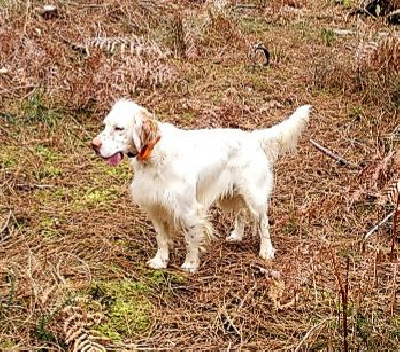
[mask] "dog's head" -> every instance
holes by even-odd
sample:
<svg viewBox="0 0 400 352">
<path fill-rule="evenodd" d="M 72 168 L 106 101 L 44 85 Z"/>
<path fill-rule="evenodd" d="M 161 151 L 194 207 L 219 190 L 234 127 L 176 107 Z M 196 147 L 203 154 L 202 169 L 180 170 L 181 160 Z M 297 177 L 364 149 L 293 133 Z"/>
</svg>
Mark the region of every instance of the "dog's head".
<svg viewBox="0 0 400 352">
<path fill-rule="evenodd" d="M 126 153 L 129 157 L 135 157 L 139 160 L 148 160 L 152 150 L 160 137 L 158 124 L 149 111 L 133 102 L 126 100 L 119 100 L 112 108 L 108 115 L 104 118 L 104 130 L 92 140 L 92 146 L 96 153 L 106 160 L 113 166 L 117 166 Z"/>
</svg>

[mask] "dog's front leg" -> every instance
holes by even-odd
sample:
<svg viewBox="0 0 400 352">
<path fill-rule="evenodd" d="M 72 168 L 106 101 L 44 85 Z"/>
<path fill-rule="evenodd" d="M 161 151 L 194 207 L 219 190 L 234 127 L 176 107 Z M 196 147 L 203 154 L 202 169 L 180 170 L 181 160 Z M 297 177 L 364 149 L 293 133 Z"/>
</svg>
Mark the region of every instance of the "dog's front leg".
<svg viewBox="0 0 400 352">
<path fill-rule="evenodd" d="M 158 249 L 156 254 L 154 258 L 148 261 L 149 267 L 155 269 L 162 269 L 166 268 L 169 260 L 169 240 L 167 230 L 167 224 L 162 221 L 153 219 L 153 221 L 157 234 L 156 236 Z"/>
<path fill-rule="evenodd" d="M 195 231 L 189 231 L 185 233 L 185 237 L 187 250 L 185 262 L 181 266 L 182 269 L 191 272 L 195 272 L 198 268 L 200 264 L 199 254 L 200 250 L 203 240 L 201 232 Z"/>
</svg>

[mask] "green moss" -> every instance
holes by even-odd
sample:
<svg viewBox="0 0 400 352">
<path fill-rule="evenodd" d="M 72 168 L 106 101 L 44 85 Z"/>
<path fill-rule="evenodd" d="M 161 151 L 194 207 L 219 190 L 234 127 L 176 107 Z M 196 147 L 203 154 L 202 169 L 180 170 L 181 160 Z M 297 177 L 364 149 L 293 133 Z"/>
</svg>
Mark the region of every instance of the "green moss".
<svg viewBox="0 0 400 352">
<path fill-rule="evenodd" d="M 181 114 L 181 118 L 184 120 L 191 121 L 195 121 L 196 117 L 196 113 L 192 111 L 186 111 Z"/>
<path fill-rule="evenodd" d="M 42 156 L 45 161 L 58 161 L 59 159 L 59 154 L 55 152 L 44 146 L 40 145 L 36 145 L 35 148 L 35 153 L 41 156 Z"/>
<path fill-rule="evenodd" d="M 35 335 L 36 339 L 42 342 L 55 342 L 57 341 L 56 336 L 52 332 L 48 330 L 48 326 L 49 322 L 48 323 L 48 318 L 46 315 L 42 315 L 40 318 L 38 323 L 35 329 Z"/>
<path fill-rule="evenodd" d="M 158 285 L 165 282 L 166 278 L 166 277 L 168 274 L 161 270 L 149 270 L 143 272 L 144 276 L 147 278 L 149 285 L 153 286 Z"/>
<path fill-rule="evenodd" d="M 5 350 L 9 349 L 14 348 L 17 346 L 17 342 L 15 342 L 10 338 L 5 338 L 0 341 L 0 350 Z"/>
<path fill-rule="evenodd" d="M 8 156 L 4 156 L 0 154 L 1 163 L 0 164 L 0 169 L 8 169 L 15 168 L 18 164 L 18 160 L 17 160 L 13 158 Z"/>
<path fill-rule="evenodd" d="M 36 145 L 34 150 L 34 154 L 38 157 L 38 159 L 43 161 L 44 163 L 41 167 L 33 171 L 33 175 L 37 181 L 41 181 L 44 179 L 48 178 L 52 179 L 63 174 L 63 170 L 60 167 L 56 166 L 56 163 L 60 158 L 59 154 L 53 151 L 48 148 L 41 145 Z"/>
<path fill-rule="evenodd" d="M 124 183 L 131 180 L 131 169 L 129 163 L 121 163 L 121 165 L 120 166 L 111 168 L 108 166 L 104 170 L 106 175 L 110 176 L 115 179 Z"/>
<path fill-rule="evenodd" d="M 59 168 L 51 165 L 41 168 L 40 168 L 34 171 L 34 176 L 37 181 L 40 181 L 46 178 L 54 178 L 63 174 L 63 170 Z"/>
<path fill-rule="evenodd" d="M 346 8 L 350 8 L 351 6 L 351 0 L 343 0 L 343 6 Z"/>
<path fill-rule="evenodd" d="M 62 188 L 58 188 L 53 191 L 53 196 L 59 198 L 64 198 L 66 195 L 66 191 Z"/>
<path fill-rule="evenodd" d="M 97 189 L 99 190 L 95 190 L 87 192 L 84 198 L 84 202 L 85 201 L 92 204 L 95 203 L 100 203 L 108 200 L 115 199 L 118 194 L 115 190 L 109 189 Z"/>
<path fill-rule="evenodd" d="M 99 332 L 101 336 L 114 340 L 122 340 L 134 336 L 147 330 L 150 324 L 150 314 L 152 309 L 152 305 L 146 295 L 151 292 L 151 288 L 140 283 L 125 279 L 125 280 L 102 282 L 98 282 L 89 289 L 89 294 L 92 299 L 100 302 L 103 310 L 103 314 L 107 316 L 107 320 L 95 326 L 94 329 Z"/>
<path fill-rule="evenodd" d="M 57 206 L 60 201 L 67 201 L 71 210 L 81 210 L 88 207 L 96 207 L 102 204 L 108 205 L 109 202 L 114 200 L 121 196 L 122 191 L 117 187 L 109 189 L 88 189 L 87 187 L 77 188 L 65 188 L 57 187 L 59 188 L 41 189 L 34 189 L 34 198 L 36 202 L 46 206 Z"/>
<path fill-rule="evenodd" d="M 45 216 L 41 218 L 40 225 L 40 231 L 42 235 L 48 237 L 56 235 L 60 234 L 57 228 L 59 224 L 59 219 L 55 217 Z"/>
<path fill-rule="evenodd" d="M 155 287 L 161 285 L 166 286 L 170 283 L 178 284 L 182 284 L 187 282 L 187 277 L 180 275 L 176 273 L 162 270 L 154 270 L 148 269 L 143 267 L 141 271 L 142 276 L 146 279 L 146 284 L 151 287 Z"/>
<path fill-rule="evenodd" d="M 19 151 L 17 147 L 13 146 L 5 145 L 0 145 L 0 169 L 13 168 L 17 166 L 18 164 L 19 155 Z"/>
<path fill-rule="evenodd" d="M 0 112 L 0 121 L 7 122 L 7 123 L 11 123 L 13 124 L 18 122 L 18 118 L 16 114 L 9 112 Z"/>
<path fill-rule="evenodd" d="M 47 123 L 53 127 L 60 118 L 60 114 L 45 103 L 43 99 L 44 95 L 43 91 L 37 90 L 32 96 L 22 102 L 20 109 L 23 114 L 23 121 L 27 123 L 43 122 Z"/>
<path fill-rule="evenodd" d="M 320 34 L 322 39 L 326 46 L 332 46 L 332 45 L 336 40 L 336 36 L 332 28 L 322 28 Z"/>
<path fill-rule="evenodd" d="M 350 105 L 348 108 L 348 114 L 351 119 L 353 119 L 360 118 L 364 116 L 364 110 L 363 106 L 359 105 Z"/>
<path fill-rule="evenodd" d="M 270 83 L 264 73 L 268 72 L 269 68 L 267 67 L 257 66 L 252 68 L 252 72 L 250 72 L 245 76 L 243 80 L 245 85 L 248 86 L 257 91 L 268 91 L 270 88 Z"/>
<path fill-rule="evenodd" d="M 243 18 L 239 21 L 238 22 L 242 31 L 243 34 L 255 34 L 262 35 L 260 34 L 266 35 L 264 34 L 272 29 L 271 25 L 266 18 L 260 17 L 255 18 L 253 17 L 245 17 L 247 18 Z"/>
</svg>

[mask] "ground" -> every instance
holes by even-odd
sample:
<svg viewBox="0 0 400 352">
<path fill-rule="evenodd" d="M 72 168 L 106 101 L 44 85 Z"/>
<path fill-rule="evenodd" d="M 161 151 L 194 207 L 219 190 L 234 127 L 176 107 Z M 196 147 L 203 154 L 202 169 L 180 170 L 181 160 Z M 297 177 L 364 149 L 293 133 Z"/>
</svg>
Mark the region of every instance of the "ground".
<svg viewBox="0 0 400 352">
<path fill-rule="evenodd" d="M 357 7 L 354 1 L 175 1 L 104 1 L 83 2 L 55 1 L 58 13 L 43 13 L 41 1 L 0 0 L 0 267 L 0 349 L 81 350 L 85 345 L 94 350 L 175 349 L 236 349 L 241 348 L 309 350 L 350 348 L 368 350 L 397 350 L 400 341 L 398 246 L 392 217 L 364 242 L 362 237 L 394 209 L 385 193 L 399 177 L 399 124 L 400 80 L 398 72 L 399 36 L 395 26 L 387 26 L 384 19 L 348 14 Z M 313 104 L 310 125 L 295 153 L 280 160 L 275 167 L 275 188 L 269 211 L 276 260 L 267 263 L 258 257 L 258 239 L 248 234 L 243 243 L 228 243 L 223 239 L 232 227 L 232 218 L 213 209 L 211 213 L 218 237 L 203 257 L 200 271 L 191 275 L 179 270 L 185 254 L 183 242 L 178 240 L 167 271 L 148 270 L 146 263 L 157 251 L 153 226 L 131 202 L 128 187 L 133 174 L 126 159 L 119 168 L 109 167 L 90 150 L 90 141 L 101 129 L 101 121 L 113 102 L 121 96 L 130 97 L 156 114 L 159 119 L 172 122 L 183 128 L 226 127 L 249 129 L 268 127 L 286 118 L 299 104 Z M 339 163 L 310 144 L 310 138 L 355 165 Z M 260 41 L 272 56 L 268 64 L 261 50 L 250 49 Z"/>
</svg>

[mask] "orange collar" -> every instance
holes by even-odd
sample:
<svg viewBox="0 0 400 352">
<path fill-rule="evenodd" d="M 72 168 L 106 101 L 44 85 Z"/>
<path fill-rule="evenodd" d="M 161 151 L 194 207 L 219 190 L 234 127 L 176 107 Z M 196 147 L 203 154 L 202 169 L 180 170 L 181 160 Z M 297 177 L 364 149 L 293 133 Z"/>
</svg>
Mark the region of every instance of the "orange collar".
<svg viewBox="0 0 400 352">
<path fill-rule="evenodd" d="M 142 150 L 140 152 L 137 156 L 137 160 L 140 161 L 147 161 L 150 159 L 152 150 L 153 150 L 155 146 L 159 141 L 161 137 L 159 136 L 157 136 L 154 140 L 147 144 L 143 146 Z"/>
</svg>

